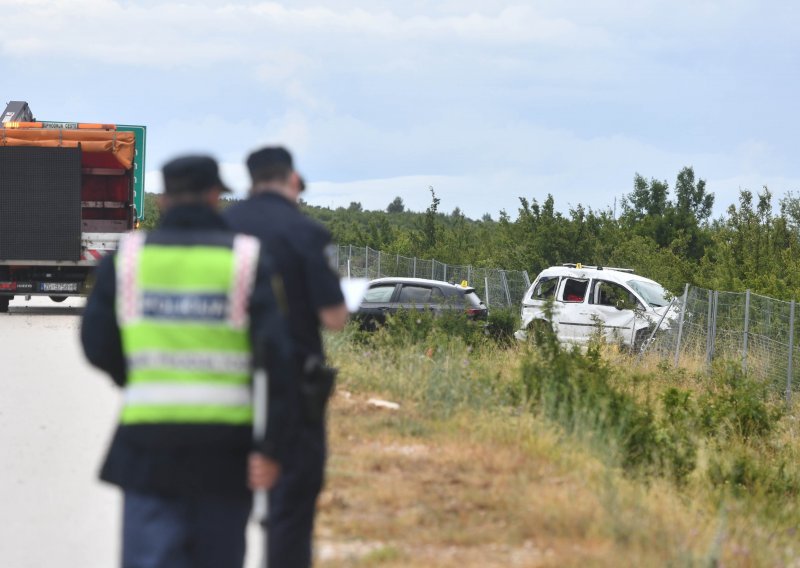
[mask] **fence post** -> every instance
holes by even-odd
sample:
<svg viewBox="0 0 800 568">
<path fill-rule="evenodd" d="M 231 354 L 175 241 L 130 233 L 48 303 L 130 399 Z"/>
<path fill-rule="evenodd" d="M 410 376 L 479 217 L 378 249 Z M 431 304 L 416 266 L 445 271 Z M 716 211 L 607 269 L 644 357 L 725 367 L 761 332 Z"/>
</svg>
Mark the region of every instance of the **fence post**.
<svg viewBox="0 0 800 568">
<path fill-rule="evenodd" d="M 485 283 L 485 289 L 486 305 L 488 309 L 490 307 L 489 290 L 489 280 L 487 275 L 484 279 Z"/>
<path fill-rule="evenodd" d="M 400 276 L 399 272 L 399 252 L 396 256 L 396 263 L 395 272 L 395 276 Z"/>
<path fill-rule="evenodd" d="M 788 360 L 787 371 L 786 401 L 788 406 L 791 402 L 793 373 L 793 357 L 794 335 L 795 309 L 795 300 L 792 300 L 790 304 L 789 340 Z"/>
<path fill-rule="evenodd" d="M 713 309 L 712 316 L 713 322 L 711 342 L 711 353 L 712 359 L 715 354 L 716 348 L 716 343 L 717 321 L 719 301 L 719 291 L 714 291 L 713 296 Z"/>
<path fill-rule="evenodd" d="M 416 278 L 417 260 L 417 256 L 413 257 L 413 277 Z"/>
<path fill-rule="evenodd" d="M 471 285 L 472 281 L 472 277 L 471 273 L 472 269 L 471 265 L 468 265 L 467 268 L 467 281 L 468 285 Z"/>
<path fill-rule="evenodd" d="M 742 356 L 742 369 L 746 374 L 747 368 L 748 340 L 749 338 L 749 322 L 751 293 L 749 289 L 747 291 L 746 289 L 745 300 L 744 329 L 743 345 Z"/>
<path fill-rule="evenodd" d="M 505 270 L 501 270 L 501 280 L 504 287 L 507 302 L 509 308 L 512 304 Z"/>
<path fill-rule="evenodd" d="M 713 315 L 713 305 L 714 295 L 712 290 L 708 290 L 708 301 L 707 324 L 707 335 L 706 358 L 706 364 L 707 368 L 711 367 L 713 356 L 712 338 L 713 328 L 713 323 L 712 319 Z"/>
<path fill-rule="evenodd" d="M 369 247 L 365 245 L 365 276 L 368 280 L 369 278 L 369 266 L 368 262 L 369 256 L 368 257 Z"/>
<path fill-rule="evenodd" d="M 381 278 L 381 257 L 382 253 L 379 251 L 378 250 L 378 255 L 377 274 L 377 278 Z"/>
<path fill-rule="evenodd" d="M 435 259 L 432 259 L 431 262 L 431 279 L 434 280 L 435 280 L 435 266 L 436 262 Z"/>
<path fill-rule="evenodd" d="M 531 283 L 527 270 L 524 270 L 522 274 L 523 274 L 523 277 L 526 284 L 526 290 L 530 287 Z"/>
<path fill-rule="evenodd" d="M 688 302 L 689 283 L 685 284 L 684 296 L 684 300 L 681 308 L 679 320 L 678 334 L 676 343 L 676 347 L 674 360 L 674 364 L 677 368 L 679 362 L 680 348 L 682 338 L 686 307 Z"/>
<path fill-rule="evenodd" d="M 443 271 L 444 269 L 444 276 L 443 281 L 447 282 L 447 265 L 445 262 L 444 266 Z"/>
</svg>

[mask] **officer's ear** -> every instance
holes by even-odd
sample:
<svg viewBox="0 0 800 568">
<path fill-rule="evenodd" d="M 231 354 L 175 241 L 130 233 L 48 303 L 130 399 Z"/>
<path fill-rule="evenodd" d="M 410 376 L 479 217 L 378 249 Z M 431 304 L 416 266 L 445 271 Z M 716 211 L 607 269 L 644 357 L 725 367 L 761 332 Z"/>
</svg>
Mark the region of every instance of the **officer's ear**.
<svg viewBox="0 0 800 568">
<path fill-rule="evenodd" d="M 221 190 L 219 187 L 212 187 L 212 188 L 203 193 L 203 199 L 207 205 L 214 209 L 218 209 L 220 204 Z"/>
<path fill-rule="evenodd" d="M 300 193 L 305 190 L 305 185 L 304 181 L 301 177 L 296 171 L 292 171 L 289 175 L 288 184 L 291 189 L 294 196 L 299 197 Z"/>
</svg>

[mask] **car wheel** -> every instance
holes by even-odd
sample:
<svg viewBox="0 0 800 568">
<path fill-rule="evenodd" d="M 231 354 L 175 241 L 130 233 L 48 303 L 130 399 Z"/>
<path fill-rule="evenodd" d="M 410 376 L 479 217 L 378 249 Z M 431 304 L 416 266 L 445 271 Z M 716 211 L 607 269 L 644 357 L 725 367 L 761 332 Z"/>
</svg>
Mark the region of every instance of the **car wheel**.
<svg viewBox="0 0 800 568">
<path fill-rule="evenodd" d="M 651 334 L 652 334 L 652 329 L 648 327 L 649 328 L 644 328 L 637 331 L 634 338 L 634 343 L 632 347 L 632 352 L 636 354 L 641 353 L 646 347 Z"/>
<path fill-rule="evenodd" d="M 527 337 L 537 343 L 547 336 L 553 334 L 553 330 L 552 326 L 547 320 L 537 319 L 532 321 L 527 327 Z"/>
<path fill-rule="evenodd" d="M 7 313 L 9 310 L 9 304 L 13 297 L 5 296 L 1 297 L 0 298 L 0 313 Z"/>
<path fill-rule="evenodd" d="M 54 302 L 59 303 L 63 302 L 68 298 L 65 296 L 49 296 L 50 299 Z"/>
</svg>

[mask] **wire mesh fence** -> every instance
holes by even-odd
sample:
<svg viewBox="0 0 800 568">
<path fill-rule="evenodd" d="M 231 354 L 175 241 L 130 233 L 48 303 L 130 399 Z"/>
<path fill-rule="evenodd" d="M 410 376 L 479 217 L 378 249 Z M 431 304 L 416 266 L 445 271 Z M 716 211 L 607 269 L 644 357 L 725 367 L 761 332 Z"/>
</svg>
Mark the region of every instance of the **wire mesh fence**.
<svg viewBox="0 0 800 568">
<path fill-rule="evenodd" d="M 793 362 L 797 340 L 795 328 L 795 301 L 788 302 L 747 292 L 741 293 L 715 291 L 686 285 L 685 293 L 674 304 L 677 315 L 670 324 L 657 332 L 649 349 L 672 361 L 674 365 L 711 367 L 715 360 L 736 361 L 748 375 L 767 382 L 775 388 L 785 392 L 787 399 L 791 396 L 792 389 L 800 385 L 800 371 Z"/>
<path fill-rule="evenodd" d="M 372 279 L 384 277 L 410 277 L 430 279 L 454 283 L 468 282 L 488 308 L 519 308 L 524 294 L 530 284 L 528 272 L 477 267 L 470 265 L 455 265 L 443 263 L 433 259 L 425 259 L 385 253 L 364 246 L 338 245 L 337 260 L 339 272 L 342 277 L 358 277 Z"/>
</svg>

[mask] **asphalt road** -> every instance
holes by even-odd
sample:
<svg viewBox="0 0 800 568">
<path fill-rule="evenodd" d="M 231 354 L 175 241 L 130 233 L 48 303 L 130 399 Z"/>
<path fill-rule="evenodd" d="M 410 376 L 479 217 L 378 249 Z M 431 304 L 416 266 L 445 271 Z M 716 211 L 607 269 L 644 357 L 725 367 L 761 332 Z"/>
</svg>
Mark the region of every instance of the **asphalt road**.
<svg viewBox="0 0 800 568">
<path fill-rule="evenodd" d="M 82 299 L 74 299 L 58 304 L 46 298 L 35 298 L 28 302 L 18 299 L 12 303 L 8 314 L 0 314 L 0 461 L 0 568 L 40 568 L 46 566 L 62 566 L 68 568 L 107 568 L 119 565 L 121 499 L 118 490 L 97 481 L 97 472 L 115 423 L 120 400 L 118 391 L 104 375 L 90 367 L 83 358 L 78 337 Z M 252 525 L 248 537 L 253 552 L 258 532 Z M 247 566 L 257 566 L 257 555 L 249 553 Z"/>
</svg>

